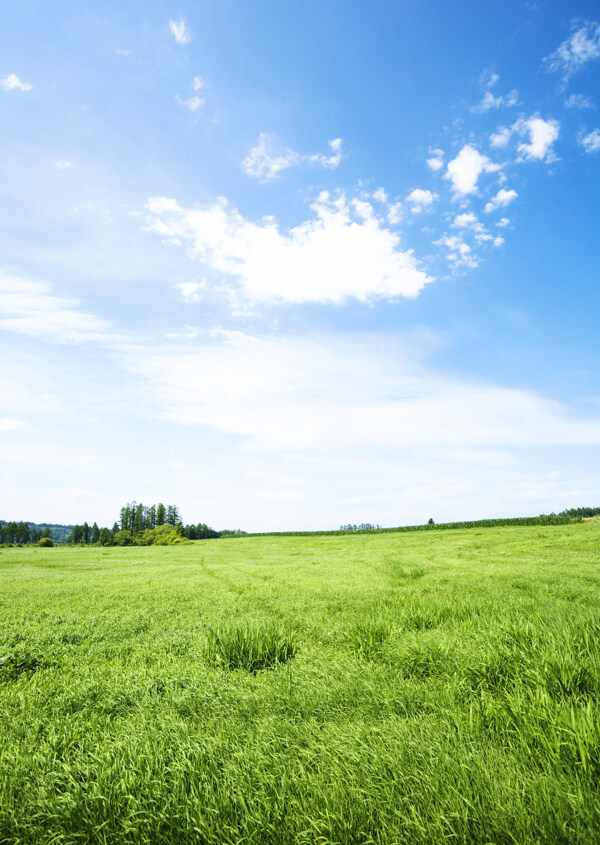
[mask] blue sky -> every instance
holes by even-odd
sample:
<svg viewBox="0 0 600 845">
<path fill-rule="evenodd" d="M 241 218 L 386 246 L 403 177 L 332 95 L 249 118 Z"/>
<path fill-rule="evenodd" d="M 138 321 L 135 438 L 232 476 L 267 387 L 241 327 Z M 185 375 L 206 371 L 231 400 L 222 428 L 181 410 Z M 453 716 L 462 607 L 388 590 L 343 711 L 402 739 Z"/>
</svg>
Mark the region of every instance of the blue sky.
<svg viewBox="0 0 600 845">
<path fill-rule="evenodd" d="M 0 518 L 112 524 L 125 500 L 174 502 L 186 521 L 250 530 L 316 529 L 366 521 L 387 525 L 540 513 L 600 501 L 600 401 L 598 212 L 600 200 L 600 14 L 596 2 L 278 2 L 46 4 L 5 0 L 0 9 L 0 351 Z"/>
</svg>

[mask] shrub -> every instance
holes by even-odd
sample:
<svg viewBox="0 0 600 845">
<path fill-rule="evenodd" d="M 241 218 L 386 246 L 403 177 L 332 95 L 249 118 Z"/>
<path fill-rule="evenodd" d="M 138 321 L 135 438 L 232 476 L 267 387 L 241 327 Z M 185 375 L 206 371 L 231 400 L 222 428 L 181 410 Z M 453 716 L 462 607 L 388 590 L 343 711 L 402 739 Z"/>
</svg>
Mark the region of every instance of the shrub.
<svg viewBox="0 0 600 845">
<path fill-rule="evenodd" d="M 133 541 L 133 536 L 130 530 L 124 529 L 115 534 L 113 541 L 114 545 L 122 546 L 131 545 Z"/>
<path fill-rule="evenodd" d="M 50 547 L 54 547 L 54 543 L 51 538 L 47 537 L 42 537 L 36 544 L 37 546 L 46 548 Z"/>
<path fill-rule="evenodd" d="M 170 524 L 164 524 L 152 529 L 147 529 L 135 538 L 135 544 L 144 546 L 153 545 L 173 545 L 187 542 L 179 526 L 173 526 Z"/>
</svg>

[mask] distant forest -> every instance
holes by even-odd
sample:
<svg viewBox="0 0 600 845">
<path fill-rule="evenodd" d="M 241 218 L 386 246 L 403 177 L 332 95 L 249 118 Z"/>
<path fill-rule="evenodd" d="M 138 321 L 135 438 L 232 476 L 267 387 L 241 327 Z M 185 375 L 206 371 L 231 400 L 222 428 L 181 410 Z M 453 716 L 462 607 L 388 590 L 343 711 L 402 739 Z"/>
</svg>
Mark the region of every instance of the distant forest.
<svg viewBox="0 0 600 845">
<path fill-rule="evenodd" d="M 0 543 L 5 544 L 21 544 L 34 543 L 45 537 L 49 537 L 56 543 L 65 543 L 74 526 L 48 523 L 18 522 L 0 520 Z"/>
<path fill-rule="evenodd" d="M 167 545 L 193 540 L 227 537 L 245 536 L 249 533 L 239 529 L 218 531 L 203 523 L 183 525 L 178 506 L 160 504 L 148 506 L 132 501 L 121 508 L 118 520 L 114 522 L 112 527 L 99 527 L 97 522 L 70 525 L 7 521 L 0 519 L 0 545 L 15 545 L 36 544 L 41 545 L 72 544 L 112 546 L 137 545 Z M 578 507 L 536 517 L 497 519 L 435 524 L 432 518 L 425 524 L 386 528 L 372 523 L 342 524 L 338 530 L 275 532 L 290 535 L 329 534 L 355 532 L 381 532 L 410 531 L 427 529 L 440 530 L 449 528 L 478 527 L 525 524 L 557 524 L 600 515 L 600 507 Z"/>
</svg>

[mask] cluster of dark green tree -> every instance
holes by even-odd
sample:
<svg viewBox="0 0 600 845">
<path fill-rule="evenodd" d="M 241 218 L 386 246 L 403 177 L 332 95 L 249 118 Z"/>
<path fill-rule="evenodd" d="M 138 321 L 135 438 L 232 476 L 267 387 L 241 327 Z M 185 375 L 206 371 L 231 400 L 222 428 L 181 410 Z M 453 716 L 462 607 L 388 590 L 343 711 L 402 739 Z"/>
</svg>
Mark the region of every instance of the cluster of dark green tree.
<svg viewBox="0 0 600 845">
<path fill-rule="evenodd" d="M 190 540 L 216 538 L 220 537 L 226 532 L 219 532 L 203 523 L 199 523 L 196 525 L 187 525 L 183 527 L 184 536 Z"/>
<path fill-rule="evenodd" d="M 600 514 L 600 507 L 579 507 L 565 510 L 559 513 L 558 516 L 563 516 L 572 518 L 579 517 L 586 518 L 595 516 Z"/>
<path fill-rule="evenodd" d="M 47 526 L 37 526 L 23 521 L 15 522 L 0 521 L 0 544 L 22 544 L 36 543 L 43 539 L 52 539 L 51 529 Z"/>
<path fill-rule="evenodd" d="M 165 524 L 175 526 L 182 521 L 178 507 L 174 505 L 165 506 L 162 502 L 148 506 L 133 501 L 122 507 L 120 513 L 120 529 L 130 531 L 134 537 L 146 530 L 151 530 Z"/>
<path fill-rule="evenodd" d="M 109 546 L 166 544 L 180 542 L 185 538 L 178 507 L 174 505 L 155 504 L 148 506 L 132 501 L 123 506 L 120 510 L 119 520 L 115 522 L 111 528 L 98 526 L 95 521 L 91 527 L 86 521 L 81 525 L 75 525 L 66 540 L 67 543 L 80 544 L 94 544 Z"/>
<path fill-rule="evenodd" d="M 104 546 L 117 545 L 171 545 L 188 540 L 216 538 L 221 534 L 203 523 L 183 526 L 179 509 L 176 505 L 155 504 L 148 506 L 132 501 L 123 506 L 120 511 L 119 521 L 114 523 L 112 528 L 99 528 L 96 522 L 90 527 L 87 523 L 74 526 L 67 540 L 68 543 L 85 544 L 96 544 Z"/>
</svg>

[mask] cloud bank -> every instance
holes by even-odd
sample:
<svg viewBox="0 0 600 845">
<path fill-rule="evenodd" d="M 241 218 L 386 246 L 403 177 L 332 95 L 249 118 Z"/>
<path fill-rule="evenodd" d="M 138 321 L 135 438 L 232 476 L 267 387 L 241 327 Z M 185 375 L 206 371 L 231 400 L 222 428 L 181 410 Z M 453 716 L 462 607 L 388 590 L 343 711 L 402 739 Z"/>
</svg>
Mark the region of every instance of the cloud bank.
<svg viewBox="0 0 600 845">
<path fill-rule="evenodd" d="M 156 197 L 147 202 L 148 228 L 170 242 L 186 246 L 190 256 L 235 284 L 238 291 L 250 302 L 276 301 L 292 304 L 313 302 L 338 304 L 350 297 L 365 301 L 383 298 L 415 297 L 432 278 L 422 269 L 411 251 L 401 249 L 399 236 L 366 200 L 347 199 L 345 193 L 333 197 L 325 190 L 311 206 L 315 216 L 283 233 L 272 216 L 255 223 L 247 220 L 223 198 L 208 208 L 184 208 L 173 199 Z"/>
</svg>

